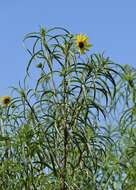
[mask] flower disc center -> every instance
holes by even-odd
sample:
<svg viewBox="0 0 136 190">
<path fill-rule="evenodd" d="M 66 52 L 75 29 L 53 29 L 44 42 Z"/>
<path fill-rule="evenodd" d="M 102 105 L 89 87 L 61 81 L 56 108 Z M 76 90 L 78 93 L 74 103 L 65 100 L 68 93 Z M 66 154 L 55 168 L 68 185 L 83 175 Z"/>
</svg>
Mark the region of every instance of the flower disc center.
<svg viewBox="0 0 136 190">
<path fill-rule="evenodd" d="M 4 100 L 4 104 L 8 104 L 10 102 L 9 98 L 7 98 Z"/>
<path fill-rule="evenodd" d="M 80 49 L 84 48 L 84 43 L 83 42 L 79 42 L 79 48 L 82 48 Z"/>
</svg>

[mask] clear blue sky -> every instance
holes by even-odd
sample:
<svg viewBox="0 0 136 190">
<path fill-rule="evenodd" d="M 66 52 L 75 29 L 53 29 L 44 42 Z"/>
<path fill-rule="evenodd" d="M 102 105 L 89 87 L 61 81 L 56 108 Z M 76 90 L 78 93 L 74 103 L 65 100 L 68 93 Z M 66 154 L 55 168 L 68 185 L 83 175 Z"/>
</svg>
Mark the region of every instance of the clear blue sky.
<svg viewBox="0 0 136 190">
<path fill-rule="evenodd" d="M 93 44 L 93 51 L 99 52 L 103 52 L 103 51 L 115 61 L 122 64 L 130 64 L 134 66 L 136 62 L 136 0 L 66 0 L 5 0 L 1 0 L 0 3 L 0 63 L 1 67 L 0 84 L 0 96 L 5 95 L 9 93 L 8 87 L 12 85 L 17 86 L 19 80 L 23 80 L 25 73 L 25 69 L 28 59 L 28 54 L 24 50 L 22 43 L 23 38 L 25 34 L 34 31 L 38 31 L 40 25 L 48 27 L 61 26 L 66 28 L 74 33 L 79 33 L 81 32 L 87 34 L 90 38 L 90 40 Z"/>
</svg>

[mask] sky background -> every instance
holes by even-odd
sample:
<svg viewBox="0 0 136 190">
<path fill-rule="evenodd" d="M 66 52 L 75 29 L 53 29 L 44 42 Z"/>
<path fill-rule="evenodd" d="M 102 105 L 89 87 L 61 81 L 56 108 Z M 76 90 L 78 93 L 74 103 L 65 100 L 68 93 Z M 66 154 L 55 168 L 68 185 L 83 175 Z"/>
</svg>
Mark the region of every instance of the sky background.
<svg viewBox="0 0 136 190">
<path fill-rule="evenodd" d="M 90 37 L 90 41 L 93 45 L 93 52 L 102 52 L 104 51 L 106 55 L 110 57 L 116 62 L 120 64 L 130 64 L 134 66 L 136 63 L 136 0 L 66 0 L 4 0 L 0 0 L 0 64 L 1 68 L 0 81 L 0 96 L 9 95 L 10 91 L 7 87 L 13 86 L 17 86 L 19 80 L 22 81 L 25 75 L 25 69 L 28 62 L 29 56 L 25 50 L 22 42 L 24 35 L 30 32 L 38 31 L 41 25 L 47 28 L 58 26 L 64 27 L 73 33 L 84 33 Z"/>
</svg>

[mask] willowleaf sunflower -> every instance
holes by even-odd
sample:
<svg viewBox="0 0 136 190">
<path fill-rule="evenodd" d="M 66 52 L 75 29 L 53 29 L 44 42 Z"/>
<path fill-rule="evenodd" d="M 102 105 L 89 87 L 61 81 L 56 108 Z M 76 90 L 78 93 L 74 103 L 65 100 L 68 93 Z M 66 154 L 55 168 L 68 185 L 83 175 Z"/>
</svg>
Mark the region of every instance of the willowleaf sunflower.
<svg viewBox="0 0 136 190">
<path fill-rule="evenodd" d="M 90 46 L 91 48 L 92 46 L 93 45 L 88 42 L 89 38 L 86 36 L 82 34 L 78 34 L 77 36 L 76 34 L 76 45 L 80 54 L 86 53 L 84 52 L 88 50 L 89 50 Z"/>
<path fill-rule="evenodd" d="M 9 105 L 11 101 L 11 97 L 9 96 L 3 96 L 1 99 L 1 104 L 2 102 L 3 106 L 8 106 Z"/>
</svg>

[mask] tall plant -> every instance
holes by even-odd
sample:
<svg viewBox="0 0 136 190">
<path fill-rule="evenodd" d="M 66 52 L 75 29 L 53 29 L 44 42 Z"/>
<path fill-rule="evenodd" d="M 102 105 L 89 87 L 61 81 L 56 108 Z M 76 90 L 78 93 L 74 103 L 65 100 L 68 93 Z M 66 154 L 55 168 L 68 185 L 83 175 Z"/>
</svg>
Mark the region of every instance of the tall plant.
<svg viewBox="0 0 136 190">
<path fill-rule="evenodd" d="M 8 96 L 4 96 L 2 100 L 1 113 L 0 117 L 1 121 L 1 134 L 0 139 L 1 143 L 0 176 L 0 181 L 1 189 L 5 189 L 48 190 L 78 190 L 115 189 L 124 188 L 123 184 L 127 178 L 127 163 L 121 156 L 121 152 L 125 155 L 127 151 L 124 147 L 124 137 L 127 130 L 125 125 L 126 113 L 130 113 L 132 109 L 127 110 L 128 106 L 133 104 L 134 100 L 134 88 L 132 87 L 132 81 L 126 77 L 126 66 L 122 66 L 115 63 L 108 58 L 105 58 L 103 54 L 89 53 L 92 47 L 87 36 L 80 34 L 74 35 L 65 29 L 58 27 L 48 29 L 41 28 L 39 32 L 35 32 L 27 34 L 24 40 L 27 50 L 30 55 L 30 59 L 26 69 L 26 75 L 23 84 L 19 84 L 19 88 L 13 88 L 15 93 L 12 99 Z M 127 84 L 130 91 L 128 96 L 128 89 L 126 90 Z M 126 184 L 131 185 L 131 182 Z"/>
</svg>

